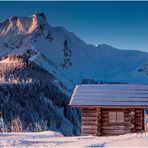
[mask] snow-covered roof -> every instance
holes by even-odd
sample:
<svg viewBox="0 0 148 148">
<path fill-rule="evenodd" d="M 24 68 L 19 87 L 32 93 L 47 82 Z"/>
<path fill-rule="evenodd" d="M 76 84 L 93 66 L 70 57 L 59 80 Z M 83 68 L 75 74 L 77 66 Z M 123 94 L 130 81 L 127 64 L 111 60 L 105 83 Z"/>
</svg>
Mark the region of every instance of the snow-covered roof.
<svg viewBox="0 0 148 148">
<path fill-rule="evenodd" d="M 148 106 L 148 85 L 134 84 L 87 84 L 85 85 L 77 85 L 75 88 L 70 101 L 69 105 L 74 106 Z"/>
</svg>

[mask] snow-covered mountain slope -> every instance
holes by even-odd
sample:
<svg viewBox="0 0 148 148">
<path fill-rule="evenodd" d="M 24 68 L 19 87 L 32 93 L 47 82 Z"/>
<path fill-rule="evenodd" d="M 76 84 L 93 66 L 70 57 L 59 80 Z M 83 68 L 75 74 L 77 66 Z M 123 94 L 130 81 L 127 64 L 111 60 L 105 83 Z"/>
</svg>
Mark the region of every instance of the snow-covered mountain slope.
<svg viewBox="0 0 148 148">
<path fill-rule="evenodd" d="M 43 67 L 45 69 L 50 73 L 52 73 L 57 79 L 61 81 L 70 88 L 73 88 L 75 84 L 80 83 L 81 80 L 86 78 L 91 79 L 100 80 L 121 82 L 134 83 L 148 83 L 148 77 L 140 73 L 137 70 L 138 67 L 148 61 L 148 53 L 144 52 L 137 51 L 131 50 L 120 50 L 104 44 L 99 45 L 96 47 L 92 45 L 88 45 L 74 34 L 68 31 L 62 27 L 53 27 L 48 24 L 46 17 L 44 13 L 38 13 L 34 15 L 29 17 L 18 17 L 14 16 L 0 23 L 0 52 L 1 56 L 9 54 L 14 54 L 27 56 L 32 61 Z"/>
</svg>

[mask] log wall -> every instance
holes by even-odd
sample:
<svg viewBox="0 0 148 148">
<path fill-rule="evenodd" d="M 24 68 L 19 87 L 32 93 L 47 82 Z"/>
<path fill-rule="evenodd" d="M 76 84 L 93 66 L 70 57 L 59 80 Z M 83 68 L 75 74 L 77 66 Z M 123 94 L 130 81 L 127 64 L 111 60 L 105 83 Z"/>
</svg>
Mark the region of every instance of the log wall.
<svg viewBox="0 0 148 148">
<path fill-rule="evenodd" d="M 97 136 L 101 136 L 102 132 L 102 113 L 101 108 L 97 108 L 97 116 L 98 114 L 97 127 L 98 127 L 97 130 Z"/>
<path fill-rule="evenodd" d="M 88 136 L 86 135 L 91 135 L 96 136 L 98 131 L 98 113 L 97 115 L 98 109 L 96 108 L 90 108 L 92 109 L 88 108 L 82 108 L 81 111 L 81 135 Z"/>
<path fill-rule="evenodd" d="M 135 132 L 140 132 L 144 130 L 144 110 L 142 109 L 135 109 Z"/>
<path fill-rule="evenodd" d="M 128 109 L 118 109 L 100 108 L 82 108 L 81 111 L 81 135 L 88 135 L 99 136 L 104 135 L 102 136 L 116 135 L 120 135 L 129 133 L 140 132 L 144 130 L 144 110 L 142 109 L 126 108 Z M 125 113 L 124 114 L 124 122 L 122 123 L 110 123 L 109 120 L 109 112 L 119 112 L 117 111 Z"/>
</svg>

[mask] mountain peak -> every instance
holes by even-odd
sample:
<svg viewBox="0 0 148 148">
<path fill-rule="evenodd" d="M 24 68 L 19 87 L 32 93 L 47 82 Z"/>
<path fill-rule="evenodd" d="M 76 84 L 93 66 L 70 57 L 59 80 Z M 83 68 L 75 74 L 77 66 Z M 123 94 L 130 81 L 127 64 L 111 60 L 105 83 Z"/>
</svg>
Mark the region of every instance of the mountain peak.
<svg viewBox="0 0 148 148">
<path fill-rule="evenodd" d="M 4 35 L 4 36 L 10 33 L 10 32 L 14 34 L 14 35 L 17 34 L 21 34 L 32 33 L 39 25 L 46 24 L 46 17 L 44 13 L 43 12 L 39 12 L 29 17 L 23 17 L 13 16 L 6 20 L 2 22 L 0 22 L 0 35 Z"/>
<path fill-rule="evenodd" d="M 34 16 L 38 17 L 36 18 L 41 18 L 45 20 L 46 20 L 46 14 L 45 16 L 44 12 L 39 12 L 33 15 Z"/>
<path fill-rule="evenodd" d="M 19 18 L 17 16 L 13 16 L 9 18 L 9 20 L 14 21 L 15 21 Z"/>
<path fill-rule="evenodd" d="M 106 44 L 100 44 L 96 47 L 99 48 L 115 48 L 111 46 Z"/>
</svg>

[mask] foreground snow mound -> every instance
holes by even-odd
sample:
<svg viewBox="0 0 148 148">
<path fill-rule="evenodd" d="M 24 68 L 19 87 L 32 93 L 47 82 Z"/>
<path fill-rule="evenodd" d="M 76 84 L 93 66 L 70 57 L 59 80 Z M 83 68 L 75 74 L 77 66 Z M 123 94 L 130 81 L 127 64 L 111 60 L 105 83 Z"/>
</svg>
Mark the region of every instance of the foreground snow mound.
<svg viewBox="0 0 148 148">
<path fill-rule="evenodd" d="M 99 137 L 87 136 L 69 137 L 65 137 L 62 135 L 58 133 L 50 131 L 45 131 L 47 132 L 41 132 L 17 133 L 4 133 L 0 134 L 0 147 L 147 147 L 148 145 L 148 133 L 134 134 L 128 134 L 119 136 Z"/>
</svg>

